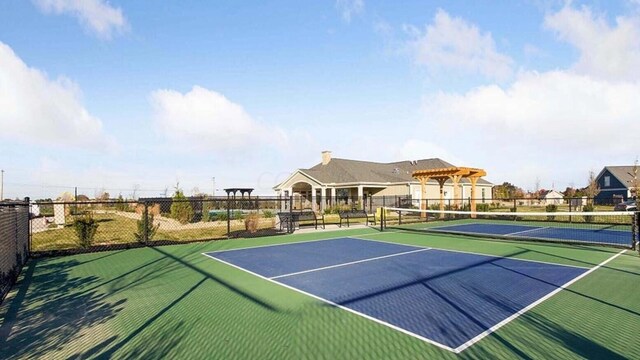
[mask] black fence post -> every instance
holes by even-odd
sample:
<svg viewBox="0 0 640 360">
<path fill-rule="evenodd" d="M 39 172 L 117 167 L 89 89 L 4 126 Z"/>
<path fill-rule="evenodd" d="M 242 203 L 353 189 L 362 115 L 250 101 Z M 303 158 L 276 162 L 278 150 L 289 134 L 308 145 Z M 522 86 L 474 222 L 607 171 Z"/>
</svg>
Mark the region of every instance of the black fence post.
<svg viewBox="0 0 640 360">
<path fill-rule="evenodd" d="M 289 200 L 289 216 L 287 220 L 287 233 L 291 234 L 292 233 L 294 232 L 293 225 L 294 227 L 293 212 L 293 195 L 290 195 Z"/>
<path fill-rule="evenodd" d="M 230 238 L 231 236 L 231 200 L 229 196 L 227 199 L 227 238 Z"/>
<path fill-rule="evenodd" d="M 31 209 L 30 198 L 25 196 L 24 200 L 26 204 L 27 208 L 28 222 L 28 242 L 27 246 L 28 252 L 26 255 L 26 258 L 29 258 L 31 254 L 32 250 L 32 230 L 31 213 Z"/>
<path fill-rule="evenodd" d="M 144 220 L 143 218 L 143 239 L 145 246 L 148 244 L 149 236 L 148 230 L 149 228 L 149 223 L 148 205 L 147 201 L 144 201 L 143 204 L 144 208 L 143 213 Z"/>
<path fill-rule="evenodd" d="M 384 231 L 385 214 L 385 210 L 384 206 L 380 208 L 380 230 L 381 232 Z M 384 200 L 383 201 L 384 203 Z"/>
</svg>

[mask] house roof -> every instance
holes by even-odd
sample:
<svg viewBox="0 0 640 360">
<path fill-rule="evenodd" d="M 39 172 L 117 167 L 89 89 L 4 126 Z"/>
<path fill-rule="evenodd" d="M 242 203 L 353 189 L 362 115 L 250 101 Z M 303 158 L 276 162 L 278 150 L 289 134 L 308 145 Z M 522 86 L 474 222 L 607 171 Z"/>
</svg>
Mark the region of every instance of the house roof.
<svg viewBox="0 0 640 360">
<path fill-rule="evenodd" d="M 605 169 L 607 170 L 628 188 L 633 187 L 634 183 L 634 166 L 606 166 Z"/>
<path fill-rule="evenodd" d="M 453 165 L 439 158 L 424 159 L 415 161 L 404 161 L 388 163 L 382 163 L 347 159 L 333 158 L 325 165 L 320 163 L 309 169 L 300 169 L 300 171 L 317 180 L 323 183 L 387 183 L 410 182 L 416 181 L 412 176 L 413 171 L 421 169 L 429 169 L 455 167 Z M 492 184 L 483 179 L 479 179 L 478 184 Z M 460 183 L 469 183 L 468 179 L 463 179 Z"/>
<path fill-rule="evenodd" d="M 562 193 L 559 192 L 555 190 L 544 190 L 542 191 L 541 191 L 539 196 L 545 198 L 543 197 L 547 197 L 549 195 L 558 195 L 562 197 L 563 196 Z"/>
</svg>

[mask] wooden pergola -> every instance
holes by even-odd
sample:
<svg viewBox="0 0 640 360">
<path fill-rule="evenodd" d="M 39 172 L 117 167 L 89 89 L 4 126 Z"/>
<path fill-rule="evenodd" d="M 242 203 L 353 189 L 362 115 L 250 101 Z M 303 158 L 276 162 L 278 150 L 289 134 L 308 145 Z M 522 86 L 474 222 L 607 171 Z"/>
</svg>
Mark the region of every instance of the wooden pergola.
<svg viewBox="0 0 640 360">
<path fill-rule="evenodd" d="M 442 168 L 413 171 L 412 176 L 420 182 L 421 186 L 421 198 L 426 200 L 426 184 L 431 179 L 435 179 L 439 184 L 440 201 L 439 205 L 441 211 L 444 210 L 444 185 L 447 180 L 451 179 L 453 183 L 454 194 L 453 196 L 456 203 L 462 198 L 459 195 L 459 184 L 462 178 L 467 178 L 471 183 L 471 198 L 470 211 L 476 211 L 476 202 L 475 198 L 476 188 L 476 184 L 479 178 L 486 175 L 486 171 L 478 168 L 458 167 L 451 167 L 447 168 Z M 421 209 L 426 211 L 426 201 L 421 202 Z M 444 217 L 443 213 L 440 217 Z"/>
</svg>

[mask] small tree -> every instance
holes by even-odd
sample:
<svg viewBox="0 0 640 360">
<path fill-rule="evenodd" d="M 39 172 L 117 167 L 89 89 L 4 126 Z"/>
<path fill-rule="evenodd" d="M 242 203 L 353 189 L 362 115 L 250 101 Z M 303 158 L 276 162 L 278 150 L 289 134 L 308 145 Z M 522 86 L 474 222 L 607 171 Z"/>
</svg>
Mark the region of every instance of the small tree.
<svg viewBox="0 0 640 360">
<path fill-rule="evenodd" d="M 158 230 L 159 224 L 154 225 L 154 215 L 148 212 L 143 212 L 142 219 L 137 221 L 137 232 L 133 234 L 138 242 L 145 242 L 145 232 L 146 234 L 146 241 L 152 240 Z M 146 219 L 144 218 L 146 214 Z"/>
<path fill-rule="evenodd" d="M 121 194 L 120 194 L 116 200 L 116 202 L 115 207 L 117 211 L 126 211 L 127 205 L 124 200 Z"/>
<path fill-rule="evenodd" d="M 594 171 L 590 171 L 589 174 L 587 187 L 585 189 L 585 193 L 587 197 L 587 202 L 591 204 L 593 204 L 593 199 L 599 194 L 600 190 L 600 188 L 595 175 Z"/>
<path fill-rule="evenodd" d="M 187 198 L 184 195 L 181 189 L 180 190 L 177 183 L 170 211 L 171 217 L 183 224 L 189 223 L 193 219 L 194 213 L 191 205 Z"/>
<path fill-rule="evenodd" d="M 93 241 L 96 232 L 98 227 L 97 221 L 88 213 L 84 215 L 75 219 L 73 224 L 74 230 L 79 240 L 80 247 L 86 248 L 90 247 Z"/>
</svg>

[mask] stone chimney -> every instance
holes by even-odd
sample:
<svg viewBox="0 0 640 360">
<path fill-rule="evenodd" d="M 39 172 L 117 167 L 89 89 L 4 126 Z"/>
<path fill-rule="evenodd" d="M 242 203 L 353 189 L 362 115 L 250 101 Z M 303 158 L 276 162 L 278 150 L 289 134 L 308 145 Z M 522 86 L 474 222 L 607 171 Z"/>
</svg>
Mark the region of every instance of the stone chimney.
<svg viewBox="0 0 640 360">
<path fill-rule="evenodd" d="M 327 165 L 331 160 L 331 151 L 322 151 L 322 165 Z"/>
</svg>

